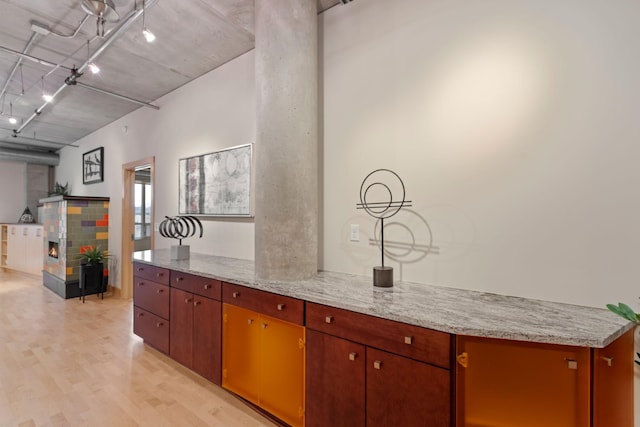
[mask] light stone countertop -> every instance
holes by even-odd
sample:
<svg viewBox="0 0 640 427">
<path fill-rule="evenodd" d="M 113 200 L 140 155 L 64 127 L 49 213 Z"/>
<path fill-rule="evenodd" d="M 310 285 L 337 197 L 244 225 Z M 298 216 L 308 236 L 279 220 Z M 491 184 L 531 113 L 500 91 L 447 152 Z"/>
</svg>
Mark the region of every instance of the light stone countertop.
<svg viewBox="0 0 640 427">
<path fill-rule="evenodd" d="M 171 261 L 169 249 L 135 252 L 134 260 L 178 271 L 195 274 L 295 298 L 436 330 L 453 334 L 599 348 L 605 347 L 634 326 L 628 322 L 605 309 L 494 294 L 454 288 L 407 282 L 396 282 L 392 288 L 373 288 L 371 277 L 329 272 L 319 272 L 315 278 L 299 281 L 272 281 L 255 279 L 254 261 L 192 253 L 189 260 Z"/>
</svg>

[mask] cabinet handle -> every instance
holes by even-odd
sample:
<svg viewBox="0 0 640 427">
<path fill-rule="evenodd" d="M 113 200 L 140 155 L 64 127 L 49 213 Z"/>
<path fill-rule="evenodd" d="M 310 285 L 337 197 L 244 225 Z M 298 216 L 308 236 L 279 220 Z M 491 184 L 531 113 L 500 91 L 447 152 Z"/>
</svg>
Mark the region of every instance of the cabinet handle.
<svg viewBox="0 0 640 427">
<path fill-rule="evenodd" d="M 205 290 L 211 289 L 212 286 L 209 284 L 205 284 L 204 287 Z"/>
<path fill-rule="evenodd" d="M 262 323 L 262 329 L 266 329 L 268 325 L 267 323 Z"/>
<path fill-rule="evenodd" d="M 156 276 L 159 278 L 163 276 L 165 274 L 161 273 L 157 273 Z"/>
<path fill-rule="evenodd" d="M 140 318 L 144 316 L 144 313 L 140 312 L 142 313 L 138 313 L 137 317 Z"/>
<path fill-rule="evenodd" d="M 456 360 L 458 364 L 465 368 L 469 367 L 468 366 L 468 353 L 464 352 L 456 356 Z"/>
<path fill-rule="evenodd" d="M 159 289 L 155 292 L 157 292 L 157 294 L 159 294 L 163 293 L 164 290 L 163 289 Z"/>
<path fill-rule="evenodd" d="M 138 286 L 143 286 L 144 284 L 144 282 L 138 282 Z"/>
<path fill-rule="evenodd" d="M 333 323 L 334 319 L 334 317 L 332 316 L 326 316 L 325 318 L 325 322 L 329 324 Z"/>
<path fill-rule="evenodd" d="M 193 302 L 194 307 L 199 305 L 200 303 L 201 305 L 201 301 L 194 301 L 194 304 Z"/>
<path fill-rule="evenodd" d="M 253 319 L 249 318 L 247 321 L 250 326 L 253 322 Z"/>
<path fill-rule="evenodd" d="M 355 361 L 356 357 L 357 357 L 357 353 L 355 352 L 350 352 L 349 355 L 349 360 L 351 361 Z"/>
<path fill-rule="evenodd" d="M 608 367 L 612 367 L 613 365 L 613 363 L 614 357 L 609 357 L 603 356 L 602 358 L 606 363 Z"/>
<path fill-rule="evenodd" d="M 156 327 L 162 327 L 164 323 L 162 322 L 157 322 L 156 325 Z"/>
<path fill-rule="evenodd" d="M 283 311 L 285 308 L 285 304 L 277 304 L 277 310 L 279 311 Z"/>
<path fill-rule="evenodd" d="M 382 361 L 378 360 L 375 360 L 373 364 L 374 368 L 378 370 L 380 370 L 382 366 Z"/>
<path fill-rule="evenodd" d="M 404 339 L 404 343 L 410 345 L 412 344 L 413 338 L 412 336 L 405 336 Z"/>
<path fill-rule="evenodd" d="M 143 267 L 139 267 L 138 266 L 137 271 L 140 272 L 144 271 L 144 268 Z"/>
<path fill-rule="evenodd" d="M 578 363 L 577 361 L 573 359 L 565 358 L 565 360 L 567 363 L 567 365 L 568 369 L 575 370 L 579 369 L 578 368 Z"/>
<path fill-rule="evenodd" d="M 189 303 L 193 300 L 190 298 L 186 298 L 185 301 L 185 303 Z"/>
<path fill-rule="evenodd" d="M 178 283 L 184 280 L 184 278 L 180 276 L 178 277 L 176 277 L 176 282 Z"/>
<path fill-rule="evenodd" d="M 233 292 L 232 295 L 233 298 L 238 298 L 240 295 L 240 293 L 238 292 Z"/>
</svg>

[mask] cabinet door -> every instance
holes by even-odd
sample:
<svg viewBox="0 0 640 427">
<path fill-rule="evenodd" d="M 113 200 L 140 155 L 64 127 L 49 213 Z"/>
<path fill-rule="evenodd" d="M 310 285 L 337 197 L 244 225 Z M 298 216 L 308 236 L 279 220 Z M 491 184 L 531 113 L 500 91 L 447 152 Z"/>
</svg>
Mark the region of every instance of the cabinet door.
<svg viewBox="0 0 640 427">
<path fill-rule="evenodd" d="M 544 427 L 588 427 L 590 423 L 590 348 L 523 342 L 495 339 L 457 336 L 457 348 L 459 364 L 457 368 L 457 423 L 458 427 L 493 426 Z"/>
<path fill-rule="evenodd" d="M 13 226 L 9 226 L 7 242 L 7 266 L 14 269 L 23 270 L 23 269 L 25 263 L 26 237 L 22 235 L 24 227 L 12 225 Z"/>
<path fill-rule="evenodd" d="M 305 361 L 304 338 L 304 327 L 266 316 L 262 315 L 260 321 L 262 353 L 260 371 L 260 406 L 292 426 L 304 426 L 304 365 Z"/>
<path fill-rule="evenodd" d="M 632 329 L 604 349 L 594 349 L 594 427 L 606 427 L 610 426 L 623 427 L 632 427 L 634 419 L 633 396 L 633 381 L 634 375 L 633 348 L 634 342 Z"/>
<path fill-rule="evenodd" d="M 169 350 L 169 325 L 166 320 L 138 307 L 134 307 L 134 318 L 133 325 L 134 333 L 142 338 L 148 344 L 166 354 Z"/>
<path fill-rule="evenodd" d="M 413 426 L 450 427 L 451 411 L 450 402 L 451 394 L 450 390 L 451 378 L 450 371 L 421 362 L 375 349 L 366 348 L 366 413 L 368 427 L 380 426 L 391 427 L 398 426 L 409 427 Z"/>
<path fill-rule="evenodd" d="M 307 427 L 356 427 L 365 425 L 365 349 L 363 345 L 308 329 L 306 333 L 306 361 L 307 365 L 306 378 L 306 408 L 305 415 Z"/>
<path fill-rule="evenodd" d="M 193 353 L 192 358 L 194 371 L 218 385 L 222 384 L 221 383 L 221 303 L 211 299 L 196 295 L 194 297 L 193 322 Z"/>
<path fill-rule="evenodd" d="M 190 368 L 192 367 L 193 331 L 193 303 L 194 299 L 193 294 L 174 288 L 170 288 L 170 311 L 171 315 L 170 342 L 170 356 L 178 362 Z"/>
<path fill-rule="evenodd" d="M 26 258 L 28 265 L 27 271 L 33 274 L 41 274 L 43 267 L 43 258 L 44 248 L 42 231 L 42 227 L 36 226 L 30 226 L 26 246 Z"/>
<path fill-rule="evenodd" d="M 252 311 L 228 304 L 223 304 L 223 329 L 222 336 L 223 342 L 222 346 L 223 354 L 222 366 L 223 370 L 222 381 L 222 386 L 252 402 L 259 405 L 259 374 L 261 353 L 259 315 Z"/>
</svg>

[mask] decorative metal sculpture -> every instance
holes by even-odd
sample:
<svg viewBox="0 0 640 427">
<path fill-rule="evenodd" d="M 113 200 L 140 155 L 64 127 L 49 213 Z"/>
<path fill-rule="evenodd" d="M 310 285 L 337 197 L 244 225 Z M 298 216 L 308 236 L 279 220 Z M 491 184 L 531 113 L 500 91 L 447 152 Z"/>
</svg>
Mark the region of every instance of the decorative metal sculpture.
<svg viewBox="0 0 640 427">
<path fill-rule="evenodd" d="M 384 220 L 397 214 L 402 208 L 411 206 L 411 200 L 406 200 L 405 187 L 403 181 L 396 173 L 388 169 L 377 169 L 367 175 L 361 184 L 360 193 L 360 203 L 356 203 L 357 209 L 363 209 L 371 216 L 379 220 L 380 226 L 381 266 L 377 266 L 373 268 L 373 285 L 379 287 L 393 287 L 393 268 L 384 265 Z M 394 198 L 394 193 L 400 193 L 398 198 Z M 369 198 L 380 198 L 375 201 L 369 200 Z"/>
<path fill-rule="evenodd" d="M 189 259 L 189 245 L 182 246 L 182 239 L 192 237 L 199 233 L 199 238 L 203 238 L 203 229 L 202 224 L 198 218 L 194 216 L 177 216 L 173 217 L 165 216 L 165 219 L 160 223 L 159 232 L 162 237 L 178 239 L 180 245 L 171 247 L 171 259 L 176 260 Z"/>
</svg>

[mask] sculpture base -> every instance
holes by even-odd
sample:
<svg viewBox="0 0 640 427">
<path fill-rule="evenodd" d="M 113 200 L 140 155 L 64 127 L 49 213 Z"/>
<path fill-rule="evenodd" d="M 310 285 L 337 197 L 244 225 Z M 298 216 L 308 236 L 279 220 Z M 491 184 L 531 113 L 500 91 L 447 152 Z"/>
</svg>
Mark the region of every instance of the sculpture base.
<svg viewBox="0 0 640 427">
<path fill-rule="evenodd" d="M 373 268 L 373 285 L 376 287 L 393 287 L 393 268 L 384 266 L 377 266 Z"/>
<path fill-rule="evenodd" d="M 174 245 L 172 246 L 171 247 L 171 260 L 185 260 L 190 258 L 190 246 L 188 245 Z"/>
</svg>

